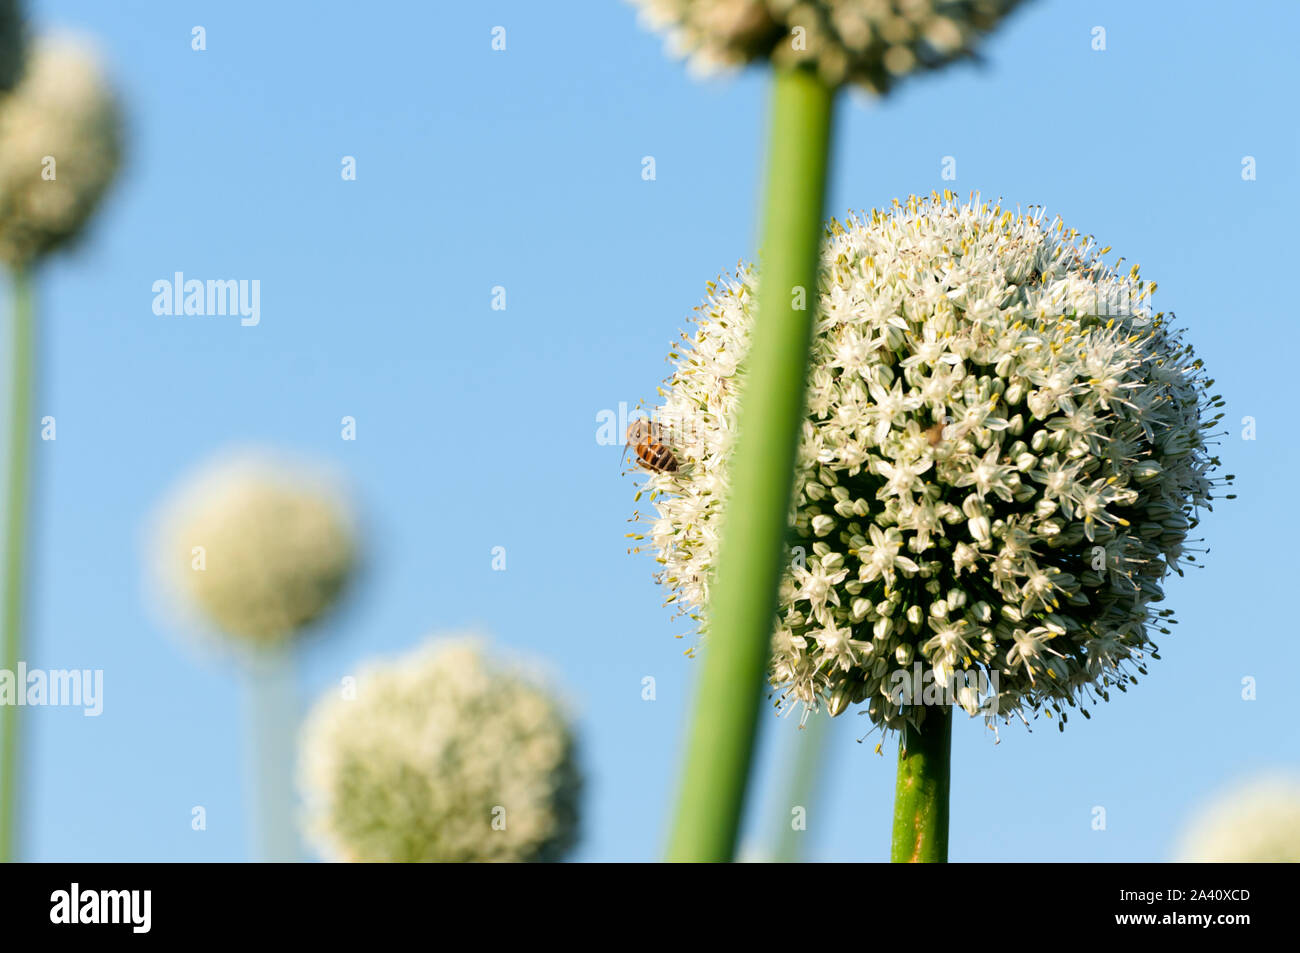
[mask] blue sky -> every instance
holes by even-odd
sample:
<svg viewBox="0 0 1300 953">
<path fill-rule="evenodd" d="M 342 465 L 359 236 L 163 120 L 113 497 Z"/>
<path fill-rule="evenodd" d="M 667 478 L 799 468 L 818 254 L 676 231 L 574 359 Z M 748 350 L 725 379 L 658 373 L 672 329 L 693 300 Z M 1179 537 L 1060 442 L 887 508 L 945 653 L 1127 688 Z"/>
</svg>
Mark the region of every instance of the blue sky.
<svg viewBox="0 0 1300 953">
<path fill-rule="evenodd" d="M 124 175 L 79 250 L 49 262 L 39 276 L 43 387 L 37 409 L 58 419 L 58 440 L 40 444 L 29 664 L 105 670 L 105 714 L 28 708 L 23 853 L 31 860 L 239 860 L 250 856 L 241 783 L 241 689 L 233 667 L 196 653 L 149 609 L 142 533 L 157 502 L 192 467 L 227 447 L 266 446 L 322 461 L 349 479 L 368 530 L 368 572 L 353 601 L 301 651 L 303 703 L 371 656 L 401 652 L 431 632 L 474 628 L 548 663 L 578 709 L 589 785 L 581 860 L 654 860 L 663 845 L 692 681 L 698 671 L 652 580 L 652 559 L 625 554 L 634 480 L 620 476 L 619 449 L 596 444 L 597 413 L 654 396 L 668 348 L 710 279 L 754 253 L 766 83 L 761 71 L 707 84 L 690 79 L 624 3 L 192 3 L 32 0 L 35 23 L 85 31 L 100 42 L 130 116 Z M 1291 686 L 1300 654 L 1288 608 L 1298 511 L 1290 506 L 1297 455 L 1292 413 L 1298 329 L 1291 291 L 1300 142 L 1292 119 L 1300 9 L 1286 2 L 1036 2 L 1020 12 L 984 46 L 985 61 L 907 83 L 888 102 L 842 101 L 829 210 L 833 215 L 944 187 L 1048 208 L 1142 266 L 1163 310 L 1175 310 L 1228 400 L 1223 458 L 1241 496 L 1204 520 L 1210 566 L 1167 588 L 1182 621 L 1145 682 L 1059 735 L 1052 723 L 1006 728 L 997 746 L 976 721 L 955 729 L 951 852 L 954 860 L 1162 860 L 1183 820 L 1202 799 L 1256 770 L 1298 765 Z M 892 744 L 879 756 L 865 719 L 848 714 L 835 723 L 824 797 L 809 817 L 808 854 L 816 859 L 885 859 L 894 768 Z M 152 283 L 179 270 L 191 277 L 260 279 L 262 321 L 154 315 Z M 747 840 L 763 840 L 765 791 L 794 722 L 769 721 Z M 491 571 L 491 547 L 506 546 L 508 571 Z M 192 806 L 206 807 L 208 830 L 190 830 Z M 341 417 L 356 417 L 357 440 L 340 440 Z M 506 26 L 507 50 L 492 51 L 490 30 Z M 357 180 L 341 179 L 342 157 L 356 157 Z M 191 50 L 193 26 L 206 28 L 206 51 Z M 1257 700 L 1242 701 L 1242 678 L 1257 679 Z M 644 676 L 657 679 L 657 700 L 641 700 Z M 490 309 L 496 285 L 507 288 L 507 310 Z M 956 159 L 956 181 L 940 179 L 945 155 Z M 1242 180 L 1242 157 L 1255 157 L 1257 179 Z M 1106 50 L 1092 50 L 1092 27 L 1106 28 Z M 1241 439 L 1244 416 L 1256 419 L 1257 440 Z M 1107 830 L 1092 830 L 1094 807 L 1106 808 Z M 640 177 L 646 155 L 655 156 L 657 179 Z"/>
</svg>

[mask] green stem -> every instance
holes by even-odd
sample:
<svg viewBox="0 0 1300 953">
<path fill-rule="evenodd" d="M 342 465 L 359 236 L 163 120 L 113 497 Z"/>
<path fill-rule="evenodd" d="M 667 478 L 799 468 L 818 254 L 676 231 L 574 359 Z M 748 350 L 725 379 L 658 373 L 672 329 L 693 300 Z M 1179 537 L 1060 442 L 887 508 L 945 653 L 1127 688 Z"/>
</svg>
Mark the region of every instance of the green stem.
<svg viewBox="0 0 1300 953">
<path fill-rule="evenodd" d="M 9 442 L 5 536 L 3 598 L 3 640 L 0 646 L 0 670 L 16 673 L 22 650 L 21 632 L 25 565 L 24 550 L 27 528 L 30 455 L 33 436 L 32 419 L 34 339 L 32 299 L 29 276 L 23 268 L 16 268 L 11 274 L 13 301 L 10 359 L 11 386 L 9 402 Z M 0 862 L 12 862 L 16 856 L 16 813 L 19 734 L 17 705 L 0 705 Z M 17 692 L 25 691 L 25 685 L 15 685 Z"/>
<path fill-rule="evenodd" d="M 920 729 L 906 728 L 900 743 L 891 855 L 891 861 L 897 863 L 947 863 L 948 854 L 952 709 L 945 707 L 928 708 Z"/>
<path fill-rule="evenodd" d="M 249 810 L 253 836 L 254 856 L 264 862 L 296 862 L 301 859 L 294 812 L 293 770 L 296 764 L 296 733 L 298 725 L 294 671 L 290 646 L 257 652 L 249 661 L 245 671 L 247 698 L 247 741 L 245 749 L 250 762 L 248 773 L 250 796 Z"/>
<path fill-rule="evenodd" d="M 828 712 L 823 708 L 812 714 L 802 729 L 792 733 L 790 754 L 787 763 L 786 787 L 776 813 L 776 846 L 771 860 L 777 863 L 798 863 L 806 856 L 805 846 L 808 833 L 803 825 L 795 826 L 794 808 L 802 808 L 804 822 L 814 813 L 814 804 L 820 792 L 820 783 L 825 765 L 832 720 Z"/>
<path fill-rule="evenodd" d="M 669 860 L 725 862 L 733 859 L 756 735 L 786 541 L 796 447 L 804 410 L 804 388 L 818 287 L 818 266 L 835 93 L 809 72 L 797 69 L 775 71 L 772 99 L 772 119 L 760 267 L 758 309 L 741 398 L 738 441 L 731 464 L 731 487 L 716 577 L 708 610 L 709 628 L 681 791 L 668 854 Z"/>
</svg>

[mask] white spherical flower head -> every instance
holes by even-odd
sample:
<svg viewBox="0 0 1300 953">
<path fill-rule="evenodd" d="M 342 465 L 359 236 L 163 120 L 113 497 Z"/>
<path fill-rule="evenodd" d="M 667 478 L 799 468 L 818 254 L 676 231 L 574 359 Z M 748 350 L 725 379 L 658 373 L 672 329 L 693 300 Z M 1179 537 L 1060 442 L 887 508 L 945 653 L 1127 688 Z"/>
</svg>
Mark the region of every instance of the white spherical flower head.
<svg viewBox="0 0 1300 953">
<path fill-rule="evenodd" d="M 1208 409 L 1215 404 L 1199 362 L 1166 316 L 1149 307 L 1154 285 L 1102 261 L 1092 241 L 1037 213 L 1021 214 L 946 196 L 895 202 L 891 211 L 831 224 L 822 255 L 820 294 L 792 507 L 794 539 L 780 596 L 771 679 L 787 699 L 836 713 L 863 701 L 875 723 L 891 729 L 919 719 L 933 700 L 1004 718 L 1088 701 L 1133 681 L 1155 649 L 1151 629 L 1169 632 L 1160 581 L 1185 558 L 1184 543 L 1215 488 Z M 756 271 L 745 269 L 709 290 L 692 335 L 684 335 L 656 417 L 680 468 L 647 477 L 657 516 L 648 526 L 670 602 L 702 622 L 718 551 L 736 414 L 756 302 Z M 927 696 L 927 684 L 955 694 Z"/>
<path fill-rule="evenodd" d="M 40 38 L 28 47 L 23 75 L 14 91 L 0 98 L 0 261 L 20 267 L 68 242 L 79 233 L 118 172 L 121 147 L 121 123 L 118 106 L 93 53 L 82 41 L 61 38 Z"/>
<path fill-rule="evenodd" d="M 693 68 L 705 73 L 767 59 L 780 66 L 811 65 L 830 86 L 851 83 L 878 94 L 886 93 L 905 75 L 942 66 L 958 58 L 971 55 L 978 38 L 998 24 L 1022 0 L 634 0 L 647 26 L 667 32 L 672 50 L 687 57 Z"/>
<path fill-rule="evenodd" d="M 488 659 L 476 639 L 458 638 L 433 641 L 408 656 L 365 668 L 356 679 L 354 697 L 333 691 L 317 704 L 303 731 L 301 778 L 309 834 L 323 854 L 331 859 L 360 862 L 527 862 L 560 860 L 576 839 L 581 783 L 570 724 L 559 702 L 531 676 Z"/>
<path fill-rule="evenodd" d="M 24 27 L 21 6 L 18 0 L 0 0 L 0 95 L 15 86 L 22 71 L 24 46 Z"/>
<path fill-rule="evenodd" d="M 1210 804 L 1186 828 L 1176 858 L 1182 862 L 1233 863 L 1300 863 L 1300 779 L 1293 777 L 1265 777 L 1246 783 Z"/>
<path fill-rule="evenodd" d="M 262 456 L 225 461 L 202 472 L 167 506 L 158 540 L 158 556 L 166 580 L 194 615 L 242 648 L 268 648 L 286 642 L 334 606 L 354 569 L 356 554 L 352 520 L 336 491 L 313 473 Z"/>
</svg>

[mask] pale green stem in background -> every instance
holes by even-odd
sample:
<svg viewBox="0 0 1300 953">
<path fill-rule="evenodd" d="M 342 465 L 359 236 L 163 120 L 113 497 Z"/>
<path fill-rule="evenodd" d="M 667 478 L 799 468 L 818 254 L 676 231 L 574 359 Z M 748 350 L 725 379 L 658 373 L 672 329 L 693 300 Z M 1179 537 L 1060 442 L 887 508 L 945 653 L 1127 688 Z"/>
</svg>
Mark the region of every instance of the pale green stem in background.
<svg viewBox="0 0 1300 953">
<path fill-rule="evenodd" d="M 10 274 L 13 302 L 9 359 L 10 383 L 8 424 L 9 446 L 6 486 L 3 604 L 3 640 L 0 644 L 0 669 L 15 673 L 23 650 L 22 631 L 26 560 L 24 554 L 28 519 L 32 430 L 34 338 L 32 298 L 29 274 L 23 269 L 16 269 Z M 19 709 L 14 705 L 0 705 L 0 862 L 12 862 L 17 854 L 16 836 L 19 754 Z M 26 691 L 21 684 L 15 690 Z"/>
<path fill-rule="evenodd" d="M 900 741 L 891 855 L 891 861 L 897 863 L 947 863 L 948 857 L 952 709 L 944 707 L 928 708 L 920 730 L 907 727 Z"/>
<path fill-rule="evenodd" d="M 263 862 L 296 862 L 301 860 L 294 792 L 294 776 L 299 718 L 295 671 L 290 647 L 261 651 L 244 666 L 247 740 L 245 750 L 249 764 L 245 773 L 248 792 L 248 809 L 253 835 L 253 857 Z"/>
<path fill-rule="evenodd" d="M 832 730 L 832 718 L 823 708 L 811 714 L 802 729 L 791 732 L 786 759 L 781 767 L 782 774 L 777 783 L 782 792 L 774 817 L 776 837 L 772 860 L 778 863 L 797 863 L 806 859 L 806 840 L 810 835 L 807 825 L 815 822 L 815 807 L 820 795 Z M 794 812 L 800 810 L 798 818 Z M 796 820 L 803 822 L 796 826 Z"/>
<path fill-rule="evenodd" d="M 744 370 L 747 376 L 741 393 L 737 443 L 730 466 L 731 481 L 717 571 L 708 608 L 708 628 L 680 795 L 668 853 L 669 861 L 732 861 L 752 762 L 785 550 L 797 441 L 803 417 L 808 357 L 818 292 L 818 268 L 835 93 L 809 71 L 775 70 L 772 94 L 772 122 L 760 258 L 758 313 Z"/>
</svg>

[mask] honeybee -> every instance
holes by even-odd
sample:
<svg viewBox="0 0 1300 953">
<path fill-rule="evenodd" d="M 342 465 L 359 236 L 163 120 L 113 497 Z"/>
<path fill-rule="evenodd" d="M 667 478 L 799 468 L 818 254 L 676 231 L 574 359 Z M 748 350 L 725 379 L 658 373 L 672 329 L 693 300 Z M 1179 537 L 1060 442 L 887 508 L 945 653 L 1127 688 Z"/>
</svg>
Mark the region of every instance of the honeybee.
<svg viewBox="0 0 1300 953">
<path fill-rule="evenodd" d="M 926 437 L 930 445 L 937 448 L 941 444 L 945 427 L 945 423 L 941 421 L 933 425 L 925 431 Z"/>
<path fill-rule="evenodd" d="M 639 466 L 649 471 L 657 473 L 676 472 L 679 468 L 678 462 L 673 450 L 662 441 L 661 436 L 665 428 L 659 423 L 642 418 L 638 418 L 629 425 L 626 435 L 625 458 L 628 448 L 632 448 Z"/>
</svg>

